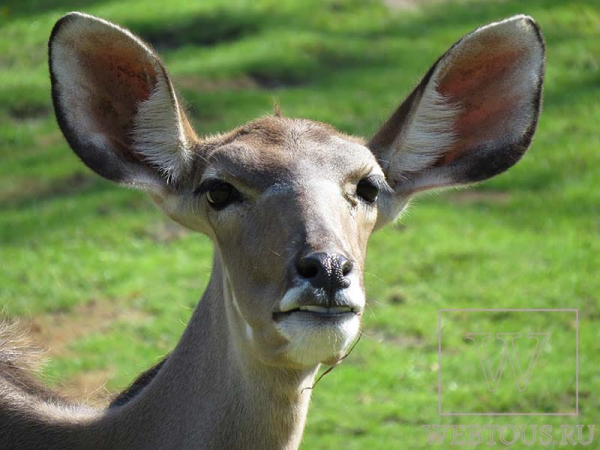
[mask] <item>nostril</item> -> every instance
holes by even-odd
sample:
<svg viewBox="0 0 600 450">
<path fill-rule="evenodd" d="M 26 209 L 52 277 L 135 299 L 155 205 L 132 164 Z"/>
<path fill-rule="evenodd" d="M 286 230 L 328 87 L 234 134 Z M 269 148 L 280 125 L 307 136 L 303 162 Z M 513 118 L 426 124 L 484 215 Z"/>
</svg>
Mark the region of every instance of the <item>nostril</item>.
<svg viewBox="0 0 600 450">
<path fill-rule="evenodd" d="M 353 263 L 349 260 L 345 259 L 347 260 L 343 261 L 341 268 L 342 268 L 342 275 L 345 276 L 346 276 L 352 271 L 353 267 Z"/>
<path fill-rule="evenodd" d="M 317 276 L 319 272 L 319 263 L 316 259 L 309 257 L 303 257 L 297 264 L 297 270 L 300 276 L 308 279 L 313 278 Z"/>
</svg>

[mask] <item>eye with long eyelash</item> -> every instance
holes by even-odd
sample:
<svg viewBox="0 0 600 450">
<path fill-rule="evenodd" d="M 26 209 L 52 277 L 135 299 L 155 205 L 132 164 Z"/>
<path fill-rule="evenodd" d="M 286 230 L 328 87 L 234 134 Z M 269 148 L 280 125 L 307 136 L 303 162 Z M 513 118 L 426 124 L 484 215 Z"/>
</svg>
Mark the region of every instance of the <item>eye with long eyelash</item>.
<svg viewBox="0 0 600 450">
<path fill-rule="evenodd" d="M 369 176 L 364 178 L 363 178 L 358 182 L 356 190 L 356 195 L 360 198 L 367 203 L 372 204 L 376 202 L 385 182 L 380 176 Z"/>
<path fill-rule="evenodd" d="M 203 182 L 197 190 L 193 193 L 196 195 L 206 195 L 207 203 L 214 209 L 219 210 L 224 208 L 235 202 L 240 200 L 241 196 L 238 190 L 231 184 L 221 180 L 215 179 L 210 179 Z"/>
</svg>

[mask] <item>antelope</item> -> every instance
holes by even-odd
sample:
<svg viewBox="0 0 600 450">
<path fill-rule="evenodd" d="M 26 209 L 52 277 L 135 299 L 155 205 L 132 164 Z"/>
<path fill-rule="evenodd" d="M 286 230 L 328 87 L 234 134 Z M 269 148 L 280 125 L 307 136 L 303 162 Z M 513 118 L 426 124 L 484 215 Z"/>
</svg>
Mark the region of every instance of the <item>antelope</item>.
<svg viewBox="0 0 600 450">
<path fill-rule="evenodd" d="M 214 261 L 209 283 L 176 348 L 160 364 L 149 370 L 107 408 L 100 410 L 73 403 L 42 387 L 21 365 L 19 352 L 12 351 L 7 340 L 0 352 L 0 449 L 298 449 L 302 438 L 312 387 L 321 364 L 334 365 L 344 358 L 358 338 L 365 301 L 363 277 L 367 243 L 372 232 L 395 220 L 414 195 L 427 190 L 466 185 L 493 177 L 513 166 L 530 146 L 539 115 L 545 63 L 545 44 L 535 20 L 523 14 L 484 26 L 463 37 L 436 61 L 413 91 L 372 138 L 365 140 L 345 134 L 324 123 L 275 115 L 262 117 L 224 134 L 200 137 L 193 129 L 162 61 L 148 45 L 125 28 L 83 13 L 69 13 L 56 23 L 49 39 L 49 64 L 54 108 L 58 124 L 71 148 L 90 169 L 108 180 L 147 192 L 157 207 L 177 223 L 208 236 L 214 244 Z"/>
</svg>

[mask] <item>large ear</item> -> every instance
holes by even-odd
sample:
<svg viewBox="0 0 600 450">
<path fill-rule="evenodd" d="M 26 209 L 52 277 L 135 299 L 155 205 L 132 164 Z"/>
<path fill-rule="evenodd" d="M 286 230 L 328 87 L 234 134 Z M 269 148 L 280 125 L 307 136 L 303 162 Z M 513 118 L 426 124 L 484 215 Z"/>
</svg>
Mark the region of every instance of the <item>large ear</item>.
<svg viewBox="0 0 600 450">
<path fill-rule="evenodd" d="M 368 145 L 378 159 L 395 194 L 392 198 L 384 198 L 380 210 L 381 222 L 393 220 L 411 194 L 424 190 L 464 184 L 483 180 L 503 172 L 518 161 L 530 145 L 539 115 L 545 63 L 545 45 L 537 24 L 528 16 L 517 16 L 479 28 L 455 44 L 436 62 L 416 88 L 371 140 Z"/>
<path fill-rule="evenodd" d="M 196 137 L 180 105 L 168 75 L 161 61 L 148 45 L 128 31 L 102 19 L 79 13 L 69 13 L 56 23 L 49 40 L 49 62 L 54 108 L 59 125 L 69 144 L 86 165 L 105 178 L 120 183 L 153 190 L 160 190 L 184 174 Z"/>
</svg>

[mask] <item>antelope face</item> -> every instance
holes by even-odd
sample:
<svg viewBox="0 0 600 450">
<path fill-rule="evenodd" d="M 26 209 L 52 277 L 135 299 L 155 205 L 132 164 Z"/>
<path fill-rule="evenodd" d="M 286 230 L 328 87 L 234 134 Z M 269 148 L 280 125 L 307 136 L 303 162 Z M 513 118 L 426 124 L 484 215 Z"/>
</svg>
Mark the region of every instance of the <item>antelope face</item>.
<svg viewBox="0 0 600 450">
<path fill-rule="evenodd" d="M 381 191 L 389 191 L 384 175 L 373 153 L 355 139 L 342 135 L 329 126 L 305 120 L 269 117 L 254 122 L 242 128 L 230 141 L 210 152 L 202 152 L 197 164 L 204 166 L 196 191 L 201 220 L 194 226 L 192 217 L 182 221 L 211 235 L 220 254 L 231 296 L 230 314 L 235 316 L 234 324 L 245 331 L 242 337 L 264 359 L 295 365 L 314 365 L 320 362 L 332 362 L 342 357 L 359 332 L 361 315 L 365 306 L 363 271 L 367 242 L 377 220 L 377 204 Z"/>
<path fill-rule="evenodd" d="M 90 168 L 111 181 L 146 190 L 161 209 L 179 223 L 212 237 L 216 247 L 212 286 L 223 300 L 212 314 L 227 327 L 236 347 L 269 364 L 297 368 L 311 368 L 320 362 L 332 363 L 342 357 L 358 334 L 364 306 L 363 267 L 369 233 L 397 217 L 412 194 L 430 189 L 469 184 L 495 176 L 515 164 L 530 145 L 539 114 L 544 67 L 544 43 L 533 19 L 521 15 L 480 28 L 459 41 L 439 59 L 393 115 L 366 144 L 335 131 L 332 127 L 311 121 L 273 117 L 258 120 L 222 136 L 199 138 L 190 126 L 162 62 L 148 46 L 124 28 L 91 16 L 73 12 L 58 21 L 50 40 L 50 68 L 54 106 L 59 124 L 73 150 Z"/>
</svg>

